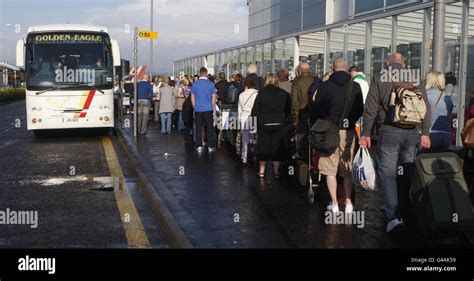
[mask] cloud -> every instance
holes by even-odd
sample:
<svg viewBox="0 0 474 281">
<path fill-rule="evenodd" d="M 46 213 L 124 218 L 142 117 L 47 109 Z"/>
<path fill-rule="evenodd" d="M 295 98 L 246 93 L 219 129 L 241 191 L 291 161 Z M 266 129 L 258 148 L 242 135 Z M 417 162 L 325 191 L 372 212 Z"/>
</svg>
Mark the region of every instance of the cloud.
<svg viewBox="0 0 474 281">
<path fill-rule="evenodd" d="M 154 42 L 154 67 L 157 72 L 168 72 L 172 70 L 172 64 L 174 60 L 241 44 L 246 43 L 248 38 L 248 12 L 245 0 L 235 0 L 231 1 L 213 0 L 202 1 L 194 0 L 178 0 L 172 1 L 154 0 L 154 29 L 159 32 L 159 39 Z M 116 8 L 91 8 L 88 23 L 108 26 L 112 36 L 118 40 L 122 49 L 122 57 L 131 59 L 133 50 L 132 33 L 126 31 L 132 31 L 134 26 L 144 29 L 149 29 L 150 13 L 150 0 L 139 0 L 132 3 L 119 4 Z M 139 41 L 139 64 L 149 64 L 149 40 Z M 235 25 L 238 25 L 239 33 L 234 33 Z"/>
<path fill-rule="evenodd" d="M 154 41 L 154 71 L 160 73 L 170 73 L 173 61 L 186 57 L 246 43 L 248 39 L 248 9 L 244 0 L 154 0 L 154 29 L 159 32 L 160 38 Z M 43 11 L 28 10 L 29 4 L 37 4 L 36 0 L 26 0 L 22 2 L 23 8 L 12 11 L 18 13 L 36 15 L 36 20 L 28 23 L 28 18 L 16 14 L 14 18 L 22 18 L 22 26 L 51 23 L 52 18 L 56 18 L 56 23 L 68 22 L 82 24 L 90 24 L 106 26 L 112 37 L 118 40 L 120 45 L 122 58 L 131 60 L 133 56 L 133 27 L 137 26 L 141 29 L 149 29 L 150 21 L 150 0 L 121 0 L 117 3 L 109 0 L 78 0 L 73 14 L 71 14 L 71 5 L 54 6 L 54 0 L 46 3 Z M 26 34 L 25 27 L 20 34 L 0 29 L 0 61 L 5 60 L 14 64 L 16 41 Z M 139 40 L 139 64 L 149 64 L 149 40 Z M 239 33 L 234 33 L 235 25 L 238 25 Z M 44 20 L 44 22 L 38 22 L 38 18 Z M 0 19 L 0 24 L 6 24 Z M 41 12 L 45 13 L 41 18 Z"/>
</svg>

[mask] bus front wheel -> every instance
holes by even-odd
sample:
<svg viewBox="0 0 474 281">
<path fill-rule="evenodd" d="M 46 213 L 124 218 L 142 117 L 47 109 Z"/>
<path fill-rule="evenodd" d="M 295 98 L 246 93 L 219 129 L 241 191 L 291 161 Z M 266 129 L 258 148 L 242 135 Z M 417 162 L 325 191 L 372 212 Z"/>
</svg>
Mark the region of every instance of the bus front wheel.
<svg viewBox="0 0 474 281">
<path fill-rule="evenodd" d="M 44 131 L 40 130 L 33 130 L 33 133 L 36 138 L 40 138 L 44 136 Z"/>
</svg>

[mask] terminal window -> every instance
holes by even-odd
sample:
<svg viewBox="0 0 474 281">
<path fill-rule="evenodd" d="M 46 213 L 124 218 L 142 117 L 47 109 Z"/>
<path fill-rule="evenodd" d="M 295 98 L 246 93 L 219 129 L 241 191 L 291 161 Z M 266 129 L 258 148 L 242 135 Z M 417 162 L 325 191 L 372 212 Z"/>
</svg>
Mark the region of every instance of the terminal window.
<svg viewBox="0 0 474 281">
<path fill-rule="evenodd" d="M 355 0 L 355 14 L 363 13 L 367 12 L 374 11 L 388 7 L 401 4 L 407 4 L 419 2 L 422 0 Z"/>
<path fill-rule="evenodd" d="M 384 0 L 356 0 L 355 3 L 355 14 L 363 13 L 366 12 L 374 10 L 382 9 L 384 6 Z"/>
</svg>

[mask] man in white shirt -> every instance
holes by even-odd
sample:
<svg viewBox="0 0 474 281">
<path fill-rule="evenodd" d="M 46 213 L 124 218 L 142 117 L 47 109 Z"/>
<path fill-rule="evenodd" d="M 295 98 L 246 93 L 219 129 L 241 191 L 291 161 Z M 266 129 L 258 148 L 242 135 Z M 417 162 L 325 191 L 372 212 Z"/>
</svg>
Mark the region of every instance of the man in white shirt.
<svg viewBox="0 0 474 281">
<path fill-rule="evenodd" d="M 349 72 L 351 75 L 354 82 L 358 83 L 362 91 L 364 105 L 369 89 L 369 85 L 366 77 L 364 73 L 360 71 L 358 67 L 357 66 L 353 66 L 349 68 Z"/>
</svg>

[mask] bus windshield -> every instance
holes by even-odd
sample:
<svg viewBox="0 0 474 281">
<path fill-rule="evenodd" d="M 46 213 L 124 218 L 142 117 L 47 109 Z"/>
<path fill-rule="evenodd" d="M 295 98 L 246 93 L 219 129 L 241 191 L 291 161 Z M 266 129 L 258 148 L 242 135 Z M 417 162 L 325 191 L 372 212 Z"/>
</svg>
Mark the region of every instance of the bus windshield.
<svg viewBox="0 0 474 281">
<path fill-rule="evenodd" d="M 112 88 L 113 84 L 113 64 L 110 39 L 108 35 L 104 33 L 86 32 L 49 32 L 47 33 L 35 33 L 28 35 L 26 43 L 26 63 L 25 67 L 26 79 L 26 85 L 28 90 L 42 90 L 63 85 L 72 85 L 66 89 L 84 89 L 82 88 L 93 86 L 99 89 L 105 89 Z"/>
</svg>

